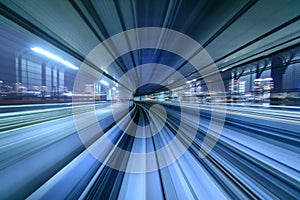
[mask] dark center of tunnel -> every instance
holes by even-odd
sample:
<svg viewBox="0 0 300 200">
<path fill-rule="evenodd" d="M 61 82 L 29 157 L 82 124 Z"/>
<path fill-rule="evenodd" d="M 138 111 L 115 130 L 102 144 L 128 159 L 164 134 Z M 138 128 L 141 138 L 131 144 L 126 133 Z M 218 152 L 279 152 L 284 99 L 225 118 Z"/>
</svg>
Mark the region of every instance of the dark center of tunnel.
<svg viewBox="0 0 300 200">
<path fill-rule="evenodd" d="M 145 84 L 137 88 L 133 93 L 133 97 L 137 97 L 137 100 L 143 100 L 148 98 L 151 99 L 154 97 L 153 92 L 162 91 L 166 91 L 168 90 L 166 87 L 159 84 L 151 83 L 147 83 L 149 84 Z M 148 126 L 151 121 L 152 120 L 149 113 L 149 109 L 150 107 L 142 105 L 137 101 L 135 101 L 135 110 L 132 112 L 130 114 L 131 117 L 136 124 L 140 126 Z"/>
<path fill-rule="evenodd" d="M 137 88 L 133 93 L 133 97 L 140 97 L 146 95 L 152 96 L 153 93 L 156 93 L 164 91 L 168 91 L 168 88 L 162 85 L 154 83 L 147 83 L 149 84 L 145 84 Z"/>
</svg>

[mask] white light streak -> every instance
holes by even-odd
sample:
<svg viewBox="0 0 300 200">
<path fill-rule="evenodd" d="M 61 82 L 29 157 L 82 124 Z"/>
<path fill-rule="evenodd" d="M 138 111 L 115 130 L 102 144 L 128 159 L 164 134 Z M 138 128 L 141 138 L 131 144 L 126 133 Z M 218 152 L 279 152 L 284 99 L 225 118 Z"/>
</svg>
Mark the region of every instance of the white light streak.
<svg viewBox="0 0 300 200">
<path fill-rule="evenodd" d="M 102 80 L 101 79 L 100 83 L 106 86 L 110 86 L 109 85 L 106 81 Z"/>
<path fill-rule="evenodd" d="M 65 60 L 60 57 L 49 52 L 37 47 L 35 47 L 30 49 L 32 50 L 49 58 L 59 62 L 65 65 L 70 68 L 77 70 L 80 69 L 69 62 Z"/>
</svg>

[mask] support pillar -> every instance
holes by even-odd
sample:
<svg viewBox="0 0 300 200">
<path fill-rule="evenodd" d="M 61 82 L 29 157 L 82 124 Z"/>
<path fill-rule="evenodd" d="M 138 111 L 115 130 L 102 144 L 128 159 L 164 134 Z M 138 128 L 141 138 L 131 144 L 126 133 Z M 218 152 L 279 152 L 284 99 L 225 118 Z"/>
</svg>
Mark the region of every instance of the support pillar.
<svg viewBox="0 0 300 200">
<path fill-rule="evenodd" d="M 17 82 L 22 84 L 22 55 L 18 56 L 18 64 L 17 68 L 18 72 Z"/>
<path fill-rule="evenodd" d="M 270 104 L 273 105 L 279 105 L 281 102 L 280 93 L 281 93 L 283 88 L 282 87 L 283 75 L 285 72 L 286 68 L 283 64 L 282 58 L 278 56 L 274 56 L 272 57 L 271 66 L 271 76 L 273 79 L 273 89 L 271 90 L 270 99 Z"/>
<path fill-rule="evenodd" d="M 47 88 L 46 90 L 46 64 L 44 61 L 41 65 L 41 92 L 42 98 L 45 98 L 46 92 Z"/>
<path fill-rule="evenodd" d="M 225 91 L 228 92 L 229 92 L 229 84 L 231 80 L 231 71 L 228 70 L 223 72 L 222 73 L 221 75 L 224 83 Z"/>
<path fill-rule="evenodd" d="M 46 64 L 44 61 L 41 66 L 42 68 L 42 72 L 41 70 L 42 73 L 41 74 L 42 86 L 46 86 Z"/>
<path fill-rule="evenodd" d="M 51 70 L 51 98 L 54 98 L 55 94 L 54 78 L 54 69 L 52 65 Z"/>
<path fill-rule="evenodd" d="M 56 83 L 57 88 L 56 89 L 56 95 L 58 100 L 60 97 L 60 71 L 58 67 L 56 71 L 56 75 L 57 81 L 56 79 L 57 85 Z"/>
</svg>

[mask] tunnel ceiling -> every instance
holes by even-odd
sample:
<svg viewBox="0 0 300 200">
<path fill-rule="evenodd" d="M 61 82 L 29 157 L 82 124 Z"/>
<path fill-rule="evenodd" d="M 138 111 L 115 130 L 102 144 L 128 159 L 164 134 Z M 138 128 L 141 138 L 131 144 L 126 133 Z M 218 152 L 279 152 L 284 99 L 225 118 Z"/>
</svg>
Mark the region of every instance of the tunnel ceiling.
<svg viewBox="0 0 300 200">
<path fill-rule="evenodd" d="M 197 0 L 167 1 L 156 0 L 126 1 L 69 0 L 33 0 L 29 1 L 7 0 L 0 2 L 0 10 L 2 15 L 24 29 L 46 41 L 53 46 L 61 50 L 73 59 L 82 62 L 93 48 L 103 41 L 121 32 L 135 28 L 148 27 L 162 27 L 178 31 L 187 35 L 195 40 L 204 47 L 220 70 L 226 69 L 269 54 L 300 42 L 300 1 L 295 0 L 277 1 L 212 0 L 202 1 Z M 130 53 L 116 60 L 112 66 L 105 72 L 116 80 L 133 66 L 150 62 L 158 62 L 171 65 L 186 77 L 193 78 L 199 78 L 199 74 L 195 73 L 188 63 L 184 63 L 181 58 L 166 52 L 148 49 Z M 146 87 L 146 91 L 139 89 L 143 95 L 148 92 L 157 91 L 157 88 Z M 142 72 L 148 74 L 153 72 Z"/>
</svg>

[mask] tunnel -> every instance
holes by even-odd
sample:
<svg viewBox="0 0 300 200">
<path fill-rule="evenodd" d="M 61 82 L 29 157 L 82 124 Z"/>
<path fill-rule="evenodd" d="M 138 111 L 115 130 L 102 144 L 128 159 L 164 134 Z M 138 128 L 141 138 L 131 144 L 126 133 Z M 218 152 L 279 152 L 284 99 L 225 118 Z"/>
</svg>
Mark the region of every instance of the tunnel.
<svg viewBox="0 0 300 200">
<path fill-rule="evenodd" d="M 0 8 L 0 199 L 253 199 L 300 199 L 300 2 L 296 0 L 274 1 L 260 0 L 97 0 L 1 0 Z"/>
</svg>

